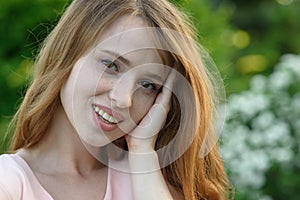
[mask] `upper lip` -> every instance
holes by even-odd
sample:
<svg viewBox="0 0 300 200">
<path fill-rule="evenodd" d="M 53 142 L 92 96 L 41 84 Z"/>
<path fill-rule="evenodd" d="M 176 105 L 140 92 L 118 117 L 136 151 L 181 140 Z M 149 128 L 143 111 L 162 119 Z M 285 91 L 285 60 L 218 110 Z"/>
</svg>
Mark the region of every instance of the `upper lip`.
<svg viewBox="0 0 300 200">
<path fill-rule="evenodd" d="M 117 119 L 118 119 L 119 122 L 123 121 L 125 118 L 122 114 L 108 107 L 98 104 L 92 104 L 98 107 L 104 111 L 105 112 Z"/>
</svg>

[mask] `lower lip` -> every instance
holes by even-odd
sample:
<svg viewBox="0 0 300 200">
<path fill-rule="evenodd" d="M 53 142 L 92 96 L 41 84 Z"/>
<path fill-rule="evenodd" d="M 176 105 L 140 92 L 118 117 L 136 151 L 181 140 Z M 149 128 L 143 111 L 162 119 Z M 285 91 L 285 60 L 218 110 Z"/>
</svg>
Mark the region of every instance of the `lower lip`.
<svg viewBox="0 0 300 200">
<path fill-rule="evenodd" d="M 117 124 L 110 124 L 106 123 L 103 119 L 94 112 L 94 118 L 97 125 L 104 131 L 111 131 L 117 128 Z"/>
</svg>

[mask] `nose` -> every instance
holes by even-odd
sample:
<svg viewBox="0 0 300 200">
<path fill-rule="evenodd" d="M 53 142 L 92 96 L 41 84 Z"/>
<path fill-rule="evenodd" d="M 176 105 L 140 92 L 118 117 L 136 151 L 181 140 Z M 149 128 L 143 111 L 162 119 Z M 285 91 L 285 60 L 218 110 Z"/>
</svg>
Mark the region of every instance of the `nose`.
<svg viewBox="0 0 300 200">
<path fill-rule="evenodd" d="M 132 81 L 124 79 L 120 80 L 117 80 L 112 86 L 112 88 L 109 93 L 109 97 L 112 103 L 112 105 L 121 108 L 126 108 L 131 107 L 132 103 L 132 95 L 134 91 L 134 85 Z"/>
</svg>

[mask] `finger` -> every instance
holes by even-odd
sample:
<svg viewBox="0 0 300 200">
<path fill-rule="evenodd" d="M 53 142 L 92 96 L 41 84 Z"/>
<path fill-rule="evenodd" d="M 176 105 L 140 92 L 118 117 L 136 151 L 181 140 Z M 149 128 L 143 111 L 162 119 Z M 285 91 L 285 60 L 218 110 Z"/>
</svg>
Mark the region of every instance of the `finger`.
<svg viewBox="0 0 300 200">
<path fill-rule="evenodd" d="M 168 108 L 169 106 L 169 102 L 172 95 L 173 86 L 176 78 L 176 73 L 178 72 L 174 69 L 171 69 L 166 81 L 163 87 L 162 91 L 157 98 L 156 104 L 162 104 Z"/>
<path fill-rule="evenodd" d="M 168 76 L 166 81 L 164 85 L 166 88 L 172 89 L 172 87 L 173 87 L 176 76 L 176 73 L 178 73 L 175 69 L 171 68 L 171 69 Z"/>
<path fill-rule="evenodd" d="M 139 138 L 148 138 L 152 137 L 158 133 L 162 127 L 165 121 L 167 113 L 163 105 L 159 104 L 154 104 L 152 107 L 140 123 L 130 135 Z"/>
<path fill-rule="evenodd" d="M 172 95 L 172 91 L 176 76 L 177 71 L 175 69 L 171 69 L 165 82 L 162 92 L 158 95 L 156 100 L 147 114 L 136 129 L 146 133 L 147 137 L 151 137 L 158 133 L 159 131 L 162 127 L 166 119 L 170 106 L 170 100 Z"/>
<path fill-rule="evenodd" d="M 158 95 L 156 100 L 146 115 L 140 123 L 130 135 L 134 137 L 141 138 L 150 138 L 154 136 L 159 132 L 162 127 L 164 123 L 170 107 L 169 105 L 172 93 L 172 89 L 175 81 L 177 71 L 175 69 L 171 69 L 166 81 L 165 82 L 162 92 Z"/>
</svg>

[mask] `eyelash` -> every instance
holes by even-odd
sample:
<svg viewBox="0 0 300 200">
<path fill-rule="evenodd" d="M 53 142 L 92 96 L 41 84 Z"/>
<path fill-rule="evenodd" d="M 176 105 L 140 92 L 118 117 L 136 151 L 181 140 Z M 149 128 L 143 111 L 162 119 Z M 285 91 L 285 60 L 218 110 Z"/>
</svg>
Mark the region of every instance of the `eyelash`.
<svg viewBox="0 0 300 200">
<path fill-rule="evenodd" d="M 159 85 L 156 84 L 150 81 L 144 80 L 142 80 L 138 82 L 138 85 L 143 87 L 143 89 L 152 91 L 156 92 L 160 90 Z M 112 61 L 108 59 L 105 59 L 101 60 L 101 62 L 105 67 L 106 65 L 106 70 L 109 70 L 109 72 L 116 73 L 120 72 L 119 67 L 119 66 Z M 152 88 L 147 88 L 147 86 L 149 86 Z M 114 69 L 111 68 L 114 67 Z"/>
<path fill-rule="evenodd" d="M 143 87 L 143 89 L 154 91 L 157 92 L 155 91 L 159 91 L 159 86 L 157 84 L 144 80 L 142 80 L 138 82 L 139 85 Z M 150 88 L 146 87 L 148 86 L 152 87 Z"/>
<path fill-rule="evenodd" d="M 112 61 L 108 59 L 104 59 L 100 61 L 102 62 L 101 63 L 106 66 L 106 70 L 109 70 L 111 72 L 115 72 L 113 73 L 119 72 L 119 68 L 118 65 L 117 65 Z M 115 67 L 115 69 L 112 69 L 112 67 Z"/>
</svg>

